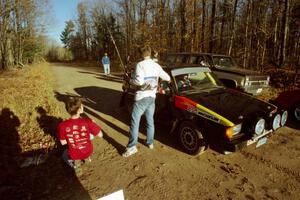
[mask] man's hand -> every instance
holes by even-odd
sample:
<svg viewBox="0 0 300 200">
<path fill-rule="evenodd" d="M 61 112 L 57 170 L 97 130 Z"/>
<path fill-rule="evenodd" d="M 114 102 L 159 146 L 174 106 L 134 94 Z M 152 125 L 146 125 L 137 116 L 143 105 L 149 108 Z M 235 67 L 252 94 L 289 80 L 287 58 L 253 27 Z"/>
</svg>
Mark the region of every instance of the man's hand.
<svg viewBox="0 0 300 200">
<path fill-rule="evenodd" d="M 130 79 L 130 77 L 128 73 L 126 73 L 128 72 L 124 73 L 124 79 L 125 81 L 129 81 Z"/>
</svg>

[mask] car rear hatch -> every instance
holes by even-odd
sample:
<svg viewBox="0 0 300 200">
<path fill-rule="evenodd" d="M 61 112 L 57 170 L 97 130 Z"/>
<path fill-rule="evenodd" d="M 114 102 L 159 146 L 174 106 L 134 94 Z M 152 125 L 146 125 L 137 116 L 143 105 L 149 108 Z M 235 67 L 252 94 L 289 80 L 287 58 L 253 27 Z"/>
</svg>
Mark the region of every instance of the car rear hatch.
<svg viewBox="0 0 300 200">
<path fill-rule="evenodd" d="M 257 95 L 261 93 L 263 89 L 269 86 L 269 83 L 270 77 L 266 75 L 246 75 L 246 77 L 244 85 L 244 90 L 249 93 L 255 94 Z"/>
</svg>

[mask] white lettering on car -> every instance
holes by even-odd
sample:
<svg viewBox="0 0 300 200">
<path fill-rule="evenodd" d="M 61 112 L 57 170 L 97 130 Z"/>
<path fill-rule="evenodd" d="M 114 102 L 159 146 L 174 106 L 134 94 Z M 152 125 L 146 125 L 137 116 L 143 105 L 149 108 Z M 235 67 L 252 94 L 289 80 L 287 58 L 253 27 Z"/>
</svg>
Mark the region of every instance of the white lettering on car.
<svg viewBox="0 0 300 200">
<path fill-rule="evenodd" d="M 215 122 L 218 123 L 220 123 L 221 120 L 218 118 L 212 115 L 202 111 L 194 107 L 189 107 L 188 106 L 187 111 L 202 117 Z"/>
</svg>

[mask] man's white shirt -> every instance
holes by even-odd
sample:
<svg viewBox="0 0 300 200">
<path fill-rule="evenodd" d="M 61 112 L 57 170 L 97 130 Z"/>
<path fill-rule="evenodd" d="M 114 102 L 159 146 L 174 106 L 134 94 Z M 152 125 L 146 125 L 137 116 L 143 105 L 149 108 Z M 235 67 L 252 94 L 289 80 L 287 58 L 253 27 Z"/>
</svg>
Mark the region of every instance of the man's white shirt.
<svg viewBox="0 0 300 200">
<path fill-rule="evenodd" d="M 130 80 L 131 84 L 138 85 L 136 86 L 141 86 L 145 84 L 146 84 L 150 87 L 146 90 L 138 90 L 136 93 L 135 97 L 135 101 L 141 100 L 143 98 L 147 97 L 151 97 L 155 98 L 156 96 L 157 89 L 158 83 L 158 79 L 160 78 L 165 81 L 170 81 L 170 76 L 163 70 L 161 66 L 150 58 L 147 58 L 137 64 L 136 67 L 135 72 Z"/>
</svg>

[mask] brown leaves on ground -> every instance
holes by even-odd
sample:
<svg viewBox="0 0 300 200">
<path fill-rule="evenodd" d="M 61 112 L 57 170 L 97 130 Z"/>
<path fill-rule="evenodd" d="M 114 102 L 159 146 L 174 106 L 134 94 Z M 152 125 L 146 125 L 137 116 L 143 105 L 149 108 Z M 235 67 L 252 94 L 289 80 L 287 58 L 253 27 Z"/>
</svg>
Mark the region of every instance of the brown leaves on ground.
<svg viewBox="0 0 300 200">
<path fill-rule="evenodd" d="M 54 133 L 55 135 L 55 127 L 59 121 L 64 112 L 57 106 L 57 102 L 53 94 L 52 81 L 49 75 L 50 71 L 48 68 L 47 64 L 40 64 L 17 70 L 9 71 L 1 73 L 0 78 L 0 88 L 1 92 L 0 101 L 1 108 L 0 115 L 2 120 L 0 127 L 1 136 L 5 138 L 4 136 L 16 138 L 15 143 L 11 148 L 17 145 L 21 152 L 31 151 L 32 150 L 47 146 L 47 148 L 53 147 L 55 144 Z"/>
</svg>

